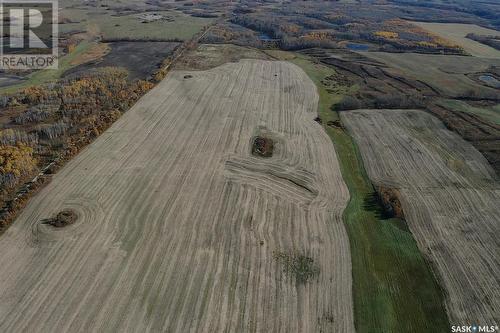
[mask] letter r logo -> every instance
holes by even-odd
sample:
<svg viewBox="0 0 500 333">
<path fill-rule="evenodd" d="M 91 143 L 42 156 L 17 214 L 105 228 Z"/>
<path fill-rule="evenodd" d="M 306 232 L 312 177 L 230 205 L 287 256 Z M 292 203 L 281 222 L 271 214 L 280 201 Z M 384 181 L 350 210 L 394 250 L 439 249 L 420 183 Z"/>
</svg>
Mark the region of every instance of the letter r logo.
<svg viewBox="0 0 500 333">
<path fill-rule="evenodd" d="M 31 9 L 18 8 L 14 9 L 10 9 L 9 19 L 10 17 L 10 48 L 25 48 L 25 37 L 28 36 L 28 48 L 49 48 L 31 29 L 40 27 L 43 21 L 43 16 L 41 11 L 37 9 Z M 26 27 L 25 20 L 26 15 L 28 19 L 27 32 L 25 29 Z M 29 14 L 25 15 L 25 13 Z"/>
</svg>

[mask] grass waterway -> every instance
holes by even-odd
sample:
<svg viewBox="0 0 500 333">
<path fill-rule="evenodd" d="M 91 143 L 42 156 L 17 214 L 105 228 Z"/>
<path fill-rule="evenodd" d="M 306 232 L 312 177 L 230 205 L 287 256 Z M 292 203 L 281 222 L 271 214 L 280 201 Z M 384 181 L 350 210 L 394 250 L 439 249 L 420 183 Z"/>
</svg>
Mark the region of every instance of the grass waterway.
<svg viewBox="0 0 500 333">
<path fill-rule="evenodd" d="M 331 110 L 331 106 L 341 98 L 342 87 L 331 94 L 322 82 L 324 78 L 336 73 L 333 68 L 317 63 L 302 55 L 293 56 L 289 53 L 273 52 L 273 56 L 290 61 L 303 69 L 317 86 L 320 99 L 318 112 L 325 130 L 333 141 L 339 160 L 343 177 L 350 191 L 351 199 L 344 213 L 344 219 L 349 236 L 352 259 L 353 291 L 355 318 L 355 325 L 358 333 L 373 332 L 444 332 L 449 330 L 449 324 L 444 305 L 444 296 L 428 264 L 419 250 L 411 232 L 407 228 L 405 222 L 398 219 L 382 219 L 381 207 L 373 203 L 374 189 L 364 168 L 362 159 L 356 144 L 347 132 L 340 128 L 328 126 L 327 122 L 339 120 L 339 115 Z M 357 87 L 344 88 L 344 91 Z"/>
</svg>

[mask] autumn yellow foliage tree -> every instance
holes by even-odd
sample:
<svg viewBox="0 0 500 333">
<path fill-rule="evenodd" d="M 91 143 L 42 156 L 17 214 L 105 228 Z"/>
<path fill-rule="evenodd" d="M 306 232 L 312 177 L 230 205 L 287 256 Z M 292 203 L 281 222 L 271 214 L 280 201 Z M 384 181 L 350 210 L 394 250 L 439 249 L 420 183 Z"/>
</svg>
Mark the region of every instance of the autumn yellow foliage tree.
<svg viewBox="0 0 500 333">
<path fill-rule="evenodd" d="M 422 39 L 416 42 L 416 45 L 427 48 L 443 48 L 454 49 L 458 52 L 463 51 L 462 48 L 450 41 L 440 37 L 410 22 L 400 19 L 393 19 L 384 21 L 383 30 L 375 33 L 376 36 L 388 39 L 394 39 L 399 38 L 399 34 L 406 33 L 411 34 L 418 38 Z M 407 43 L 411 43 L 409 40 Z"/>
<path fill-rule="evenodd" d="M 387 39 L 396 39 L 400 36 L 399 35 L 397 32 L 387 31 L 378 31 L 374 33 L 375 35 L 375 36 Z"/>
<path fill-rule="evenodd" d="M 332 37 L 329 32 L 325 31 L 313 31 L 308 33 L 303 36 L 304 38 L 314 40 L 318 40 L 333 39 L 333 35 Z"/>
<path fill-rule="evenodd" d="M 54 92 L 49 91 L 46 87 L 42 86 L 33 86 L 26 88 L 22 91 L 20 95 L 23 96 L 23 102 L 31 104 L 41 103 L 53 97 L 54 93 Z"/>
<path fill-rule="evenodd" d="M 284 32 L 293 34 L 296 33 L 300 32 L 301 28 L 301 27 L 295 24 L 282 24 L 280 25 L 279 26 L 279 30 L 280 30 Z"/>
<path fill-rule="evenodd" d="M 36 160 L 33 156 L 33 148 L 23 144 L 18 144 L 15 146 L 0 146 L 0 186 L 5 186 L 8 179 L 12 182 L 16 182 L 21 177 L 27 175 L 35 169 L 36 165 Z M 15 185 L 14 183 L 9 185 Z"/>
<path fill-rule="evenodd" d="M 430 48 L 434 48 L 438 47 L 438 45 L 432 42 L 424 41 L 421 41 L 417 42 L 418 45 L 423 47 Z"/>
</svg>

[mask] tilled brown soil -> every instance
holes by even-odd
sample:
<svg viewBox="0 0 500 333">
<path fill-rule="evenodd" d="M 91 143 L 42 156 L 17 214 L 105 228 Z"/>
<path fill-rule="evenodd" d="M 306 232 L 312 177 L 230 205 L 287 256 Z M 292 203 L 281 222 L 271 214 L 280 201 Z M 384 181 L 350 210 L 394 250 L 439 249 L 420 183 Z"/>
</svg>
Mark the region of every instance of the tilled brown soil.
<svg viewBox="0 0 500 333">
<path fill-rule="evenodd" d="M 314 85 L 303 71 L 290 63 L 248 60 L 198 72 L 174 71 L 96 140 L 57 173 L 50 184 L 34 197 L 13 224 L 0 239 L 0 332 L 93 332 L 98 331 L 129 332 L 353 332 L 350 246 L 341 216 L 350 196 L 341 175 L 332 141 L 315 121 L 318 98 Z M 275 253 L 296 254 L 314 264 L 306 279 L 291 279 L 281 261 L 275 259 Z M 251 139 L 262 133 L 273 136 L 273 156 L 265 159 L 251 155 Z M 79 218 L 71 224 L 59 229 L 41 222 L 71 208 Z"/>
</svg>

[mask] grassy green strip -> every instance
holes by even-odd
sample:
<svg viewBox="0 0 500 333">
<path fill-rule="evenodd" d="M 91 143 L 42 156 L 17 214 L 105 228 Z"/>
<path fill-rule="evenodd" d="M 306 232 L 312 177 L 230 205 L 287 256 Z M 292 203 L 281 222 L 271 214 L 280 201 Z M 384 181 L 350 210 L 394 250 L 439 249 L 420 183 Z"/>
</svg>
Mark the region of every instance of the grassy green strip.
<svg viewBox="0 0 500 333">
<path fill-rule="evenodd" d="M 473 114 L 487 121 L 500 126 L 500 103 L 493 106 L 477 107 L 470 105 L 464 101 L 448 99 L 441 99 L 436 103 L 439 105 L 446 108 L 457 112 L 461 112 Z"/>
<path fill-rule="evenodd" d="M 0 89 L 0 94 L 7 94 L 14 93 L 20 90 L 31 86 L 35 86 L 51 82 L 54 82 L 60 78 L 64 73 L 64 72 L 73 67 L 72 63 L 77 57 L 86 52 L 95 44 L 91 42 L 83 41 L 77 45 L 75 49 L 70 53 L 59 59 L 58 69 L 49 69 L 39 70 L 34 72 L 27 77 L 27 80 L 15 85 L 5 87 Z"/>
<path fill-rule="evenodd" d="M 375 195 L 373 187 L 364 169 L 359 151 L 354 141 L 344 130 L 328 126 L 326 122 L 336 120 L 340 117 L 330 107 L 341 98 L 341 94 L 328 92 L 322 81 L 326 77 L 335 73 L 334 69 L 324 65 L 315 63 L 302 55 L 298 55 L 293 59 L 288 60 L 299 66 L 307 73 L 317 86 L 320 97 L 319 106 L 319 115 L 323 122 L 325 130 L 333 141 L 339 160 L 343 177 L 350 191 L 351 199 L 344 213 L 344 218 L 350 241 L 352 262 L 354 308 L 357 333 L 372 332 L 446 332 L 450 328 L 443 302 L 443 294 L 428 265 L 403 221 L 397 219 L 383 220 L 380 206 L 372 199 Z"/>
</svg>

